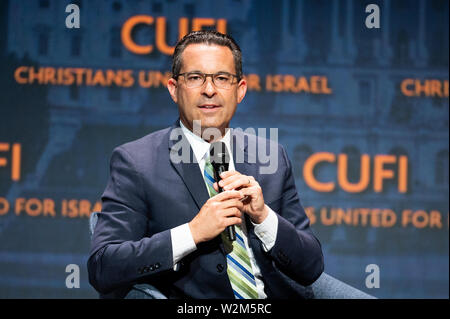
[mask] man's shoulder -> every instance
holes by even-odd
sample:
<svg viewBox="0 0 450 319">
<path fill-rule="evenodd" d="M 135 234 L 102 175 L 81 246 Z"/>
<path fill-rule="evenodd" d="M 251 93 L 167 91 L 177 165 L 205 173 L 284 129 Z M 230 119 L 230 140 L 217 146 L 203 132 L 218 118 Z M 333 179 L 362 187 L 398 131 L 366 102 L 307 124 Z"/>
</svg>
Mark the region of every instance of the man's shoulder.
<svg viewBox="0 0 450 319">
<path fill-rule="evenodd" d="M 270 131 L 264 131 L 264 134 L 260 134 L 260 132 L 253 130 L 243 130 L 239 128 L 233 128 L 232 133 L 234 137 L 234 142 L 241 146 L 242 146 L 250 150 L 253 149 L 263 147 L 267 149 L 278 150 L 278 152 L 284 152 L 284 146 L 278 142 L 278 135 L 272 136 Z M 269 136 L 269 138 L 266 137 Z"/>
<path fill-rule="evenodd" d="M 168 127 L 163 129 L 155 131 L 135 140 L 130 141 L 116 147 L 116 150 L 121 149 L 131 154 L 146 152 L 151 152 L 161 147 L 167 146 L 168 137 L 171 127 Z"/>
</svg>

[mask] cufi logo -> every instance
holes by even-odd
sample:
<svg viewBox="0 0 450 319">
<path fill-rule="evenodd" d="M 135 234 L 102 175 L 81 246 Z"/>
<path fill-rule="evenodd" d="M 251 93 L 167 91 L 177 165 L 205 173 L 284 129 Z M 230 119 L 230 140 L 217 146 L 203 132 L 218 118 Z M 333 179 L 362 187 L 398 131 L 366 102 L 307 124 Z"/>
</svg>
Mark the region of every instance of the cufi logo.
<svg viewBox="0 0 450 319">
<path fill-rule="evenodd" d="M 158 51 L 166 55 L 172 55 L 175 47 L 167 44 L 167 21 L 166 17 L 155 17 L 148 15 L 135 15 L 126 20 L 121 29 L 121 40 L 126 49 L 135 54 L 142 55 L 150 54 L 154 49 L 154 44 L 137 44 L 133 36 L 137 27 L 142 25 L 150 27 L 154 24 L 155 36 L 155 46 Z M 203 18 L 194 18 L 190 21 L 187 17 L 178 18 L 178 39 L 182 38 L 189 33 L 189 25 L 191 21 L 191 31 L 199 31 L 206 27 L 215 27 L 216 31 L 226 34 L 227 20 L 225 19 Z"/>
<path fill-rule="evenodd" d="M 353 193 L 360 193 L 365 191 L 371 187 L 371 178 L 373 181 L 373 190 L 377 193 L 383 192 L 386 180 L 396 180 L 399 194 L 408 192 L 408 157 L 404 155 L 399 155 L 379 154 L 372 156 L 368 154 L 361 154 L 359 161 L 360 169 L 359 180 L 355 183 L 349 179 L 349 168 L 352 163 L 349 164 L 349 156 L 346 154 L 336 154 L 328 152 L 319 152 L 311 155 L 306 159 L 303 168 L 303 175 L 305 183 L 312 189 L 319 192 L 333 192 L 337 187 L 335 181 L 324 182 L 319 180 L 316 176 L 316 167 L 322 166 L 325 163 L 331 163 L 335 168 L 337 185 L 346 192 Z"/>
<path fill-rule="evenodd" d="M 20 143 L 13 143 L 12 145 L 9 143 L 0 142 L 0 153 L 7 152 L 5 153 L 10 153 L 10 159 L 8 162 L 8 157 L 4 154 L 0 154 L 0 168 L 5 167 L 9 165 L 11 166 L 11 180 L 15 182 L 20 181 L 21 176 L 22 148 Z"/>
</svg>

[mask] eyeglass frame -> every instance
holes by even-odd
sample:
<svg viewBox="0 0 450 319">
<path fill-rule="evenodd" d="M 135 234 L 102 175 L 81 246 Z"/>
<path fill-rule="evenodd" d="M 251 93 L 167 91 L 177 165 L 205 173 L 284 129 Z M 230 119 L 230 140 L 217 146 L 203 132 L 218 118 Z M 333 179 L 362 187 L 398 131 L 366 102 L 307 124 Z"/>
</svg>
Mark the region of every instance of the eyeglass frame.
<svg viewBox="0 0 450 319">
<path fill-rule="evenodd" d="M 220 87 L 215 84 L 214 80 L 214 76 L 222 74 L 231 76 L 237 79 L 237 82 L 235 83 L 232 82 L 231 85 L 238 83 L 242 78 L 237 75 L 226 72 L 222 72 L 212 73 L 209 74 L 197 71 L 193 71 L 189 72 L 186 72 L 180 73 L 174 76 L 174 77 L 177 81 L 179 76 L 183 76 L 187 74 L 195 74 L 202 75 L 204 76 L 204 80 L 202 84 L 198 86 L 189 88 L 197 88 L 203 86 L 206 82 L 207 77 L 211 77 L 212 82 L 216 87 L 220 88 Z M 230 88 L 222 88 L 223 89 L 230 89 L 231 87 L 230 85 Z"/>
</svg>

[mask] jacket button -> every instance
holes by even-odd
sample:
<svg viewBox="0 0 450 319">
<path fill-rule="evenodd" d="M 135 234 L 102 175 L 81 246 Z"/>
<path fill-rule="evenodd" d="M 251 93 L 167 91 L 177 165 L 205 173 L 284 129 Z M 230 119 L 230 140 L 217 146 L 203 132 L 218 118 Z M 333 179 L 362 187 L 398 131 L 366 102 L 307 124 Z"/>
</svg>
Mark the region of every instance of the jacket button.
<svg viewBox="0 0 450 319">
<path fill-rule="evenodd" d="M 153 266 L 155 266 L 155 270 L 156 269 L 160 268 L 160 263 L 157 263 Z"/>
<path fill-rule="evenodd" d="M 224 265 L 222 264 L 217 264 L 216 269 L 217 267 L 217 271 L 220 273 L 223 272 L 224 268 Z"/>
<path fill-rule="evenodd" d="M 151 265 L 150 267 L 150 271 L 154 271 L 155 269 L 154 265 Z"/>
</svg>

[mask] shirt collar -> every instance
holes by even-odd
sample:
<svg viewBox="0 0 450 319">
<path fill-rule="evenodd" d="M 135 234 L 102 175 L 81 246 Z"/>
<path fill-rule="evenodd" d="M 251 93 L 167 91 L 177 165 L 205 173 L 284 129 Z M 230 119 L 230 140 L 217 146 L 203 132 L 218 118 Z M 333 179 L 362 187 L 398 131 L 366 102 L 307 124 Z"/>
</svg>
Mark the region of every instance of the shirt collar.
<svg viewBox="0 0 450 319">
<path fill-rule="evenodd" d="M 202 160 L 206 153 L 209 152 L 210 146 L 211 144 L 207 142 L 184 126 L 180 119 L 180 126 L 184 135 L 185 135 L 189 142 L 191 146 L 196 157 L 198 164 Z M 226 133 L 224 137 L 220 141 L 224 142 L 231 157 L 230 146 L 230 138 L 231 134 L 230 133 L 231 129 L 226 129 Z"/>
</svg>

